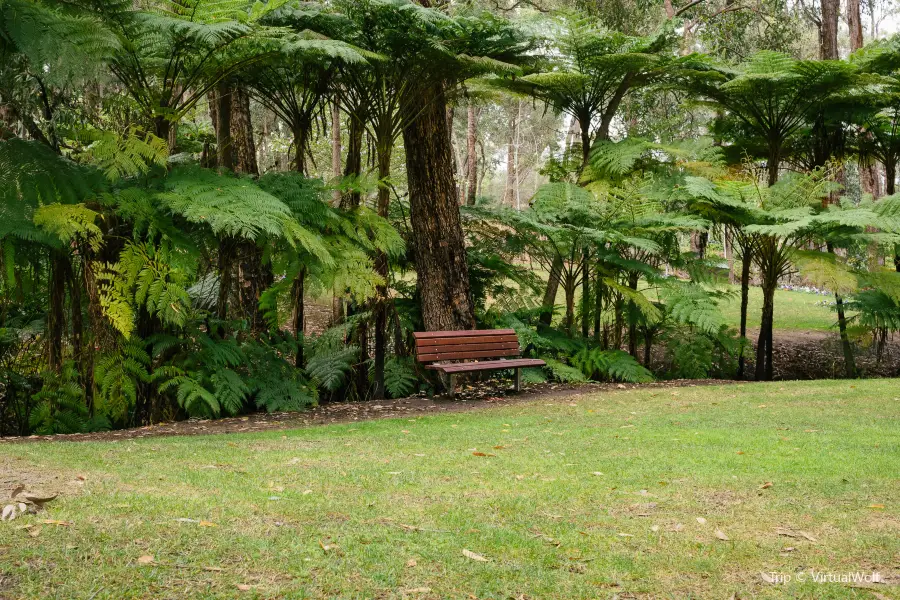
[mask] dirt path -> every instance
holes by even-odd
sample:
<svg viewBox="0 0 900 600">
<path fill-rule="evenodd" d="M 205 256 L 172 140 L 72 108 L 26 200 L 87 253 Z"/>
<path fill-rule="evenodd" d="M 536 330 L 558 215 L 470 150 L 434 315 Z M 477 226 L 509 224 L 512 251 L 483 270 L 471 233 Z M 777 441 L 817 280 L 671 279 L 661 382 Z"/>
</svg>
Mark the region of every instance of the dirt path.
<svg viewBox="0 0 900 600">
<path fill-rule="evenodd" d="M 674 380 L 645 384 L 591 384 L 570 385 L 542 384 L 529 386 L 524 392 L 517 394 L 500 389 L 495 382 L 477 383 L 462 390 L 455 399 L 418 396 L 394 400 L 362 402 L 328 403 L 303 412 L 260 414 L 213 420 L 194 419 L 115 431 L 80 434 L 0 438 L 0 443 L 25 443 L 37 441 L 67 442 L 78 441 L 114 441 L 152 437 L 227 434 L 289 429 L 414 415 L 464 412 L 494 406 L 507 406 L 538 400 L 556 401 L 596 393 L 640 388 L 644 389 L 726 384 L 737 383 L 724 380 Z"/>
</svg>

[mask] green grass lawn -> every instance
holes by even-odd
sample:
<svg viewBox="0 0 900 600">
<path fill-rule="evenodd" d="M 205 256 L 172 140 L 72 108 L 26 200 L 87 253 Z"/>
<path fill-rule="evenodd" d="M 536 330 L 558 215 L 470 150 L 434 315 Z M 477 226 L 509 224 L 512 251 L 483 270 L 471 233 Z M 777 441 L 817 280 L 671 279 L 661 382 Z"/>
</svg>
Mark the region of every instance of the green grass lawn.
<svg viewBox="0 0 900 600">
<path fill-rule="evenodd" d="M 896 583 L 900 574 L 900 411 L 895 380 L 636 389 L 459 413 L 250 434 L 76 443 L 0 444 L 0 472 L 43 477 L 49 487 L 68 487 L 76 479 L 80 491 L 50 502 L 47 512 L 0 524 L 0 598 L 22 598 L 567 598 L 895 598 L 897 587 L 878 585 L 880 596 L 840 583 L 767 584 L 760 573 L 796 574 L 797 569 L 839 573 L 877 570 Z"/>
<path fill-rule="evenodd" d="M 817 305 L 817 303 L 834 301 L 834 297 L 795 291 L 787 291 L 779 289 L 775 293 L 775 329 L 814 330 L 836 330 L 837 314 L 830 306 Z M 740 322 L 740 286 L 726 286 L 734 294 L 721 304 L 721 309 L 728 323 L 738 329 Z M 759 328 L 762 306 L 762 295 L 760 287 L 749 287 L 748 328 Z"/>
</svg>

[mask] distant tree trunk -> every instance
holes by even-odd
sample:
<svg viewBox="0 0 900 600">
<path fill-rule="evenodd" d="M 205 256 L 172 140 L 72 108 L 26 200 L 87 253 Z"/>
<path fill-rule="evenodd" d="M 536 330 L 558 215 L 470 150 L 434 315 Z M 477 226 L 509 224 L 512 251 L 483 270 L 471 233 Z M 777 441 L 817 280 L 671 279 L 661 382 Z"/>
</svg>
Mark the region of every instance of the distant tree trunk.
<svg viewBox="0 0 900 600">
<path fill-rule="evenodd" d="M 821 0 L 821 19 L 819 29 L 820 55 L 820 59 L 825 60 L 835 60 L 839 59 L 838 42 L 839 0 Z"/>
<path fill-rule="evenodd" d="M 594 289 L 595 302 L 593 320 L 593 334 L 595 342 L 599 342 L 600 340 L 602 324 L 601 318 L 602 314 L 603 296 L 603 288 L 602 275 L 598 266 L 595 276 Z"/>
<path fill-rule="evenodd" d="M 556 256 L 553 260 L 548 278 L 547 286 L 542 301 L 542 310 L 540 318 L 540 322 L 546 325 L 550 325 L 552 321 L 554 307 L 555 307 L 563 264 L 563 260 L 560 256 Z"/>
<path fill-rule="evenodd" d="M 343 174 L 347 178 L 358 177 L 362 174 L 362 148 L 364 129 L 364 124 L 361 115 L 351 115 L 349 120 L 348 137 L 348 145 L 347 156 Z M 352 210 L 360 206 L 361 200 L 361 195 L 357 190 L 343 195 L 341 202 L 341 208 L 345 210 Z"/>
<path fill-rule="evenodd" d="M 68 271 L 68 257 L 63 250 L 50 250 L 49 298 L 49 308 L 47 320 L 49 355 L 49 368 L 56 373 L 60 373 L 63 361 L 63 340 L 65 328 L 65 314 L 66 278 Z"/>
<path fill-rule="evenodd" d="M 629 300 L 629 321 L 628 326 L 629 328 L 628 337 L 629 352 L 637 361 L 638 357 L 637 332 L 638 328 L 637 323 L 637 307 L 634 301 Z M 636 291 L 638 287 L 639 277 L 635 272 L 629 275 L 629 287 Z"/>
<path fill-rule="evenodd" d="M 474 104 L 470 101 L 467 108 L 467 187 L 466 204 L 469 206 L 474 206 L 476 202 L 477 188 L 476 139 L 476 113 Z"/>
<path fill-rule="evenodd" d="M 573 337 L 575 328 L 575 315 L 574 308 L 575 302 L 576 282 L 575 278 L 571 273 L 567 273 L 564 279 L 563 286 L 565 294 L 565 304 L 566 308 L 565 319 L 565 331 L 569 337 Z"/>
<path fill-rule="evenodd" d="M 438 331 L 474 328 L 475 322 L 468 275 L 465 242 L 453 176 L 450 140 L 446 124 L 446 102 L 443 90 L 439 84 L 423 87 L 419 94 L 419 101 L 414 108 L 416 116 L 407 116 L 403 125 L 403 139 L 405 151 L 410 202 L 410 219 L 412 228 L 417 277 L 423 319 L 426 330 Z"/>
<path fill-rule="evenodd" d="M 764 381 L 773 380 L 773 348 L 774 308 L 774 295 L 777 285 L 777 278 L 767 276 L 763 274 L 762 290 L 763 296 L 763 304 L 760 329 L 757 343 L 755 375 L 757 380 Z"/>
<path fill-rule="evenodd" d="M 836 292 L 835 299 L 838 318 L 839 333 L 845 362 L 845 374 L 847 378 L 855 378 L 857 374 L 853 349 L 847 330 L 847 323 L 842 296 Z M 826 244 L 827 252 L 834 254 L 834 250 L 833 246 L 830 242 Z"/>
<path fill-rule="evenodd" d="M 585 114 L 579 116 L 578 120 L 580 128 L 580 133 L 582 149 L 582 162 L 581 169 L 584 170 L 589 163 L 591 142 L 590 133 L 591 114 Z"/>
<path fill-rule="evenodd" d="M 582 298 L 581 307 L 582 311 L 581 324 L 581 331 L 583 339 L 587 339 L 589 334 L 590 302 L 590 283 L 589 270 L 590 250 L 585 250 L 583 254 L 582 279 Z"/>
<path fill-rule="evenodd" d="M 235 165 L 231 130 L 232 94 L 230 86 L 223 81 L 216 85 L 216 118 L 217 158 L 219 167 L 234 170 Z"/>
<path fill-rule="evenodd" d="M 850 37 L 850 47 L 852 53 L 864 46 L 864 40 L 861 19 L 860 4 L 860 0 L 847 0 L 847 19 Z"/>
<path fill-rule="evenodd" d="M 518 179 L 516 153 L 517 131 L 519 114 L 519 105 L 517 101 L 515 106 L 515 110 L 510 110 L 509 114 L 508 127 L 509 135 L 507 147 L 507 164 L 506 185 L 504 193 L 504 203 L 511 207 L 516 207 L 516 202 L 518 191 Z"/>
<path fill-rule="evenodd" d="M 741 275 L 741 294 L 740 317 L 740 337 L 745 340 L 747 332 L 747 321 L 749 302 L 749 291 L 750 275 L 752 263 L 752 251 L 748 243 L 745 242 L 742 246 Z M 745 352 L 742 345 L 739 353 L 738 364 L 737 379 L 742 379 L 745 371 Z"/>
<path fill-rule="evenodd" d="M 303 368 L 304 362 L 304 354 L 303 345 L 305 341 L 305 316 L 304 301 L 306 269 L 302 267 L 300 271 L 296 276 L 292 284 L 291 299 L 292 308 L 291 319 L 291 327 L 295 335 L 298 339 L 298 346 L 295 358 L 295 366 L 298 368 Z"/>
<path fill-rule="evenodd" d="M 332 162 L 332 174 L 335 179 L 341 178 L 341 156 L 342 148 L 340 116 L 340 104 L 335 100 L 332 104 L 331 124 Z M 340 190 L 335 189 L 333 193 L 332 202 L 333 206 L 339 206 L 341 199 L 341 195 Z"/>
<path fill-rule="evenodd" d="M 374 300 L 374 349 L 373 372 L 373 399 L 381 399 L 385 397 L 384 373 L 387 348 L 387 331 L 389 302 L 387 282 L 389 277 L 389 263 L 387 255 L 383 252 L 379 252 L 376 257 L 375 264 L 376 271 L 385 282 L 376 287 L 376 296 Z M 379 182 L 384 182 L 390 175 L 390 166 L 393 147 L 393 141 L 386 142 L 382 139 L 379 144 L 377 160 Z M 386 183 L 380 183 L 378 188 L 377 205 L 378 214 L 386 218 L 389 212 L 390 198 L 390 190 Z"/>
<path fill-rule="evenodd" d="M 257 176 L 259 175 L 255 142 L 250 109 L 250 97 L 242 86 L 235 86 L 232 90 L 230 129 L 231 127 L 231 146 L 233 150 L 234 170 L 239 173 Z"/>
<path fill-rule="evenodd" d="M 295 122 L 293 129 L 294 145 L 294 170 L 299 173 L 306 175 L 307 174 L 305 162 L 305 158 L 309 141 L 309 135 L 312 124 L 308 119 L 302 118 Z"/>
<path fill-rule="evenodd" d="M 87 388 L 88 370 L 86 360 L 84 341 L 84 330 L 81 294 L 82 289 L 80 279 L 76 277 L 74 265 L 68 262 L 67 281 L 69 289 L 70 305 L 70 315 L 72 326 L 72 343 L 73 357 L 77 366 L 82 385 L 85 391 L 87 406 L 91 409 L 91 390 Z"/>
</svg>

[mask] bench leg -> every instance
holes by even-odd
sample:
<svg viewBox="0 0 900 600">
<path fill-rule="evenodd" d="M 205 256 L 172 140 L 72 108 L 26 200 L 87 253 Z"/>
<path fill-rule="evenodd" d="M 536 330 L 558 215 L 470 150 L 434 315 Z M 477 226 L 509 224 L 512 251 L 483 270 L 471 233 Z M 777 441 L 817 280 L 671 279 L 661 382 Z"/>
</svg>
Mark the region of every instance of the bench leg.
<svg viewBox="0 0 900 600">
<path fill-rule="evenodd" d="M 451 398 L 455 397 L 456 385 L 456 374 L 448 374 L 448 389 L 449 397 Z"/>
<path fill-rule="evenodd" d="M 521 372 L 521 368 L 514 368 L 514 392 L 520 392 L 522 385 Z"/>
</svg>

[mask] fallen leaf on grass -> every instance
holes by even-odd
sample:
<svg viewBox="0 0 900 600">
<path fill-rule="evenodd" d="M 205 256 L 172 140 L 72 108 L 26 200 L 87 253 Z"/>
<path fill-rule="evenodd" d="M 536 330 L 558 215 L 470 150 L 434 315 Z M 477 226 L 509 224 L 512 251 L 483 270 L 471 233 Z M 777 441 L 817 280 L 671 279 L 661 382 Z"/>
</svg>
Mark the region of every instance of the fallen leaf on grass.
<svg viewBox="0 0 900 600">
<path fill-rule="evenodd" d="M 766 482 L 760 486 L 759 489 L 767 489 L 773 487 L 773 483 L 771 482 Z"/>
<path fill-rule="evenodd" d="M 66 527 L 68 527 L 71 523 L 64 521 L 47 519 L 47 520 L 42 521 L 44 524 L 51 525 Z"/>
<path fill-rule="evenodd" d="M 236 586 L 239 591 L 249 591 L 251 590 L 251 586 L 247 584 L 237 584 Z"/>
<path fill-rule="evenodd" d="M 208 566 L 206 566 L 202 568 L 203 571 L 212 572 L 222 572 L 224 569 L 220 567 Z"/>
<path fill-rule="evenodd" d="M 708 522 L 707 521 L 705 518 L 701 517 L 697 517 L 696 520 L 699 524 L 704 525 Z"/>
<path fill-rule="evenodd" d="M 729 538 L 725 533 L 718 529 L 715 530 L 715 535 L 719 540 L 724 541 L 729 541 L 730 538 Z"/>
<path fill-rule="evenodd" d="M 29 536 L 33 537 L 37 537 L 40 533 L 42 528 L 40 527 L 32 527 L 34 528 L 29 528 L 28 532 Z"/>
<path fill-rule="evenodd" d="M 597 471 L 592 473 L 595 476 L 601 476 L 604 474 L 601 472 Z"/>
<path fill-rule="evenodd" d="M 142 556 L 137 559 L 137 563 L 143 565 L 149 565 L 154 563 L 154 557 L 150 555 L 145 555 L 143 556 Z"/>
<path fill-rule="evenodd" d="M 767 583 L 773 584 L 776 582 L 775 578 L 764 572 L 761 572 L 760 575 L 763 580 Z"/>
<path fill-rule="evenodd" d="M 505 446 L 501 445 L 496 445 L 492 448 L 496 450 L 500 450 L 505 449 Z"/>
<path fill-rule="evenodd" d="M 809 533 L 802 531 L 794 531 L 783 527 L 779 527 L 775 530 L 778 535 L 794 538 L 802 538 L 807 540 L 811 542 L 817 542 L 817 539 Z"/>
<path fill-rule="evenodd" d="M 868 506 L 870 507 L 868 508 L 875 509 L 884 509 L 886 505 L 882 504 L 872 504 Z"/>
<path fill-rule="evenodd" d="M 632 534 L 624 533 L 621 532 L 617 534 L 620 537 L 633 537 L 633 535 Z"/>
<path fill-rule="evenodd" d="M 476 451 L 472 453 L 473 456 L 484 457 L 491 457 L 496 456 L 493 454 Z"/>
<path fill-rule="evenodd" d="M 654 525 L 649 529 L 654 532 L 658 532 L 660 528 L 659 527 L 658 525 Z"/>
<path fill-rule="evenodd" d="M 408 568 L 412 568 L 417 566 L 417 562 L 416 559 L 411 559 L 407 561 L 406 565 Z"/>
<path fill-rule="evenodd" d="M 429 593 L 432 589 L 428 587 L 419 587 L 417 588 L 413 588 L 405 590 L 405 592 L 409 594 L 424 593 Z"/>
<path fill-rule="evenodd" d="M 482 562 L 488 562 L 489 559 L 482 555 L 471 551 L 467 549 L 463 549 L 462 552 L 463 555 L 472 560 Z"/>
<path fill-rule="evenodd" d="M 198 524 L 198 526 L 203 527 L 217 527 L 219 526 L 215 523 L 203 520 L 201 520 Z"/>
</svg>

